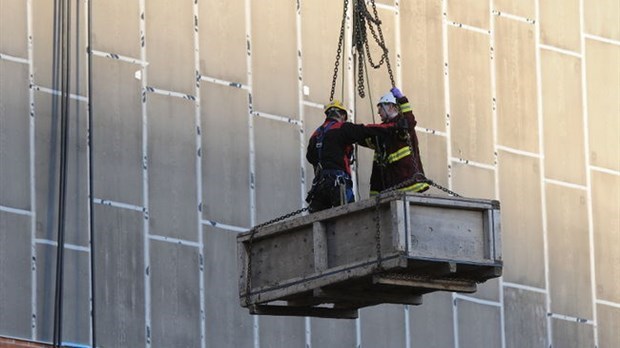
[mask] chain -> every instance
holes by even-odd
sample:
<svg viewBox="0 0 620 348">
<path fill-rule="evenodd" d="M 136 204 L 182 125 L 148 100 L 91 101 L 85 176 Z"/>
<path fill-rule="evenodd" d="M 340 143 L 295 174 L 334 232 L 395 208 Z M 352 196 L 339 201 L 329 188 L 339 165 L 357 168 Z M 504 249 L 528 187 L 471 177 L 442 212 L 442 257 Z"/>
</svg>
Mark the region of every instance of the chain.
<svg viewBox="0 0 620 348">
<path fill-rule="evenodd" d="M 274 223 L 279 222 L 292 217 L 300 214 L 308 210 L 309 206 L 297 210 L 289 213 L 265 222 L 255 226 L 250 230 L 250 236 L 248 242 L 247 272 L 246 275 L 246 293 L 245 303 L 248 308 L 250 304 L 251 277 L 252 265 L 251 259 L 252 257 L 252 250 L 254 237 L 256 233 L 259 229 L 263 227 Z"/>
<path fill-rule="evenodd" d="M 340 31 L 336 57 L 335 61 L 334 72 L 332 80 L 331 88 L 330 93 L 330 102 L 333 100 L 337 78 L 340 62 L 342 52 L 342 48 L 344 40 L 345 29 L 346 17 L 348 6 L 348 1 L 350 0 L 345 0 L 343 14 L 342 18 Z"/>
<path fill-rule="evenodd" d="M 371 21 L 375 23 L 377 27 L 377 29 L 379 36 L 379 40 L 372 26 L 370 26 L 371 32 L 375 41 L 383 50 L 382 61 L 385 57 L 385 62 L 387 67 L 390 80 L 392 87 L 395 87 L 395 82 L 389 59 L 387 46 L 386 48 L 385 43 L 383 36 L 381 26 L 380 27 L 381 22 L 379 19 L 376 7 L 375 0 L 371 0 L 373 11 L 374 19 L 373 17 Z M 369 52 L 368 45 L 367 43 L 366 46 L 367 52 Z"/>
</svg>

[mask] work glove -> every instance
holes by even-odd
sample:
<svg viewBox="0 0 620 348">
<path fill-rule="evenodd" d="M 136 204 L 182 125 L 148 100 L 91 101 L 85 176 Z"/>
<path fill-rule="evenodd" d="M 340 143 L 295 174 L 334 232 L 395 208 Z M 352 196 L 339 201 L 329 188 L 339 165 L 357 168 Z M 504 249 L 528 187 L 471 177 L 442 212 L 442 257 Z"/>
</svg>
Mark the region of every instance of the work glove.
<svg viewBox="0 0 620 348">
<path fill-rule="evenodd" d="M 392 94 L 396 99 L 402 98 L 404 96 L 400 90 L 396 87 L 394 87 L 390 90 Z"/>
</svg>

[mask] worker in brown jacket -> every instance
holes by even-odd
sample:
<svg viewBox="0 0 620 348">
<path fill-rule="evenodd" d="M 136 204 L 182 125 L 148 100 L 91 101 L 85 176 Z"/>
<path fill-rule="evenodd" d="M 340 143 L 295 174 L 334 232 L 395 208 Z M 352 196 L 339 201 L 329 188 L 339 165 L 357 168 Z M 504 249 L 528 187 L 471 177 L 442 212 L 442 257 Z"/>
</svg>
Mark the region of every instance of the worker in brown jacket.
<svg viewBox="0 0 620 348">
<path fill-rule="evenodd" d="M 393 87 L 390 92 L 381 97 L 377 105 L 378 111 L 383 123 L 392 123 L 405 124 L 406 130 L 400 130 L 385 138 L 371 137 L 367 138 L 360 145 L 372 148 L 375 150 L 370 186 L 370 194 L 375 195 L 385 190 L 408 181 L 405 187 L 399 188 L 400 191 L 423 192 L 429 188 L 420 156 L 418 139 L 415 131 L 415 127 L 417 123 L 408 100 L 397 87 Z"/>
</svg>

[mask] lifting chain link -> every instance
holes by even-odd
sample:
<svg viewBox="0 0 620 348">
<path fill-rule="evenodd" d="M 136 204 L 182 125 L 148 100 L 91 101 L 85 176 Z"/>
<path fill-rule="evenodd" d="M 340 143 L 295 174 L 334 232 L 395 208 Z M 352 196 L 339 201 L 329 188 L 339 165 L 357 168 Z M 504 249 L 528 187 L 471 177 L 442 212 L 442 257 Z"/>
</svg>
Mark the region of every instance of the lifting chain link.
<svg viewBox="0 0 620 348">
<path fill-rule="evenodd" d="M 345 29 L 346 17 L 348 8 L 348 4 L 349 0 L 345 0 L 343 14 L 342 18 L 340 31 L 336 57 L 335 61 L 334 70 L 331 87 L 329 102 L 333 101 L 338 73 L 340 62 L 342 52 L 342 48 L 344 40 Z"/>
<path fill-rule="evenodd" d="M 252 262 L 251 263 L 252 254 L 253 240 L 256 233 L 259 229 L 263 227 L 274 223 L 279 222 L 297 215 L 301 214 L 309 209 L 309 206 L 297 210 L 289 213 L 265 222 L 255 226 L 250 230 L 250 236 L 248 242 L 247 253 L 246 280 L 246 284 L 245 301 L 246 307 L 250 306 L 251 276 L 252 266 L 251 268 Z"/>
<path fill-rule="evenodd" d="M 373 15 L 368 10 L 364 0 L 355 0 L 354 15 L 354 25 L 355 29 L 353 42 L 353 46 L 357 52 L 358 59 L 357 61 L 358 67 L 357 86 L 358 94 L 361 98 L 365 98 L 364 73 L 365 68 L 368 75 L 368 70 L 365 66 L 365 57 L 368 56 L 368 61 L 373 69 L 379 69 L 384 63 L 386 64 L 390 81 L 392 87 L 395 87 L 395 82 L 389 58 L 389 51 L 384 40 L 381 27 L 382 22 L 380 20 L 376 8 L 375 0 L 370 0 L 373 10 Z M 379 62 L 375 63 L 370 52 L 367 33 L 367 27 L 369 28 L 374 40 L 382 51 Z M 374 27 L 376 25 L 376 32 Z"/>
</svg>

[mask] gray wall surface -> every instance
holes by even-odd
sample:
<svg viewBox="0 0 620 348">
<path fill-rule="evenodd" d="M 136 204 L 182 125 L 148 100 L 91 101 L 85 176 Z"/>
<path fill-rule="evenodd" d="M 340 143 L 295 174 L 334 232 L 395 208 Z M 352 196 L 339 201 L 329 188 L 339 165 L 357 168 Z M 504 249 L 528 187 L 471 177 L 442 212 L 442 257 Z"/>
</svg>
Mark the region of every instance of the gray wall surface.
<svg viewBox="0 0 620 348">
<path fill-rule="evenodd" d="M 620 347 L 620 7 L 617 0 L 402 0 L 376 0 L 397 86 L 409 97 L 417 118 L 421 152 L 427 176 L 463 196 L 501 200 L 504 276 L 480 285 L 477 294 L 435 293 L 425 296 L 422 306 L 382 305 L 361 310 L 358 320 L 250 316 L 239 304 L 236 235 L 257 224 L 301 208 L 314 175 L 304 156 L 308 138 L 323 119 L 322 106 L 328 102 L 343 2 L 330 0 L 216 1 L 72 0 L 71 76 L 66 216 L 63 341 L 91 345 L 91 279 L 94 275 L 97 346 L 105 347 L 382 347 L 429 348 Z M 0 336 L 48 342 L 52 340 L 58 216 L 60 132 L 53 68 L 54 1 L 0 0 Z M 391 86 L 385 68 L 370 73 L 370 99 L 356 97 L 349 39 L 344 48 L 345 88 L 338 83 L 335 94 L 353 111 L 355 123 L 377 122 L 373 104 Z M 355 172 L 358 198 L 367 199 L 372 152 L 360 148 Z M 94 229 L 90 231 L 88 152 L 93 149 Z M 92 23 L 92 91 L 88 91 L 87 21 Z M 88 243 L 92 231 L 95 249 Z M 91 253 L 96 262 L 91 274 Z M 93 123 L 88 122 L 90 103 Z M 94 138 L 88 142 L 89 126 Z"/>
</svg>

